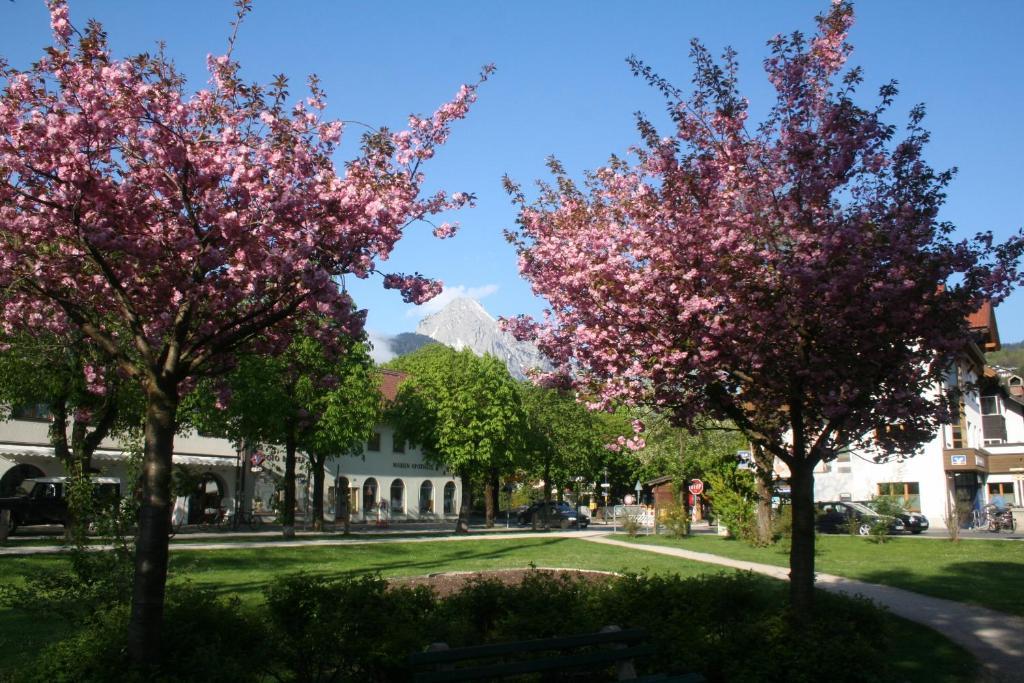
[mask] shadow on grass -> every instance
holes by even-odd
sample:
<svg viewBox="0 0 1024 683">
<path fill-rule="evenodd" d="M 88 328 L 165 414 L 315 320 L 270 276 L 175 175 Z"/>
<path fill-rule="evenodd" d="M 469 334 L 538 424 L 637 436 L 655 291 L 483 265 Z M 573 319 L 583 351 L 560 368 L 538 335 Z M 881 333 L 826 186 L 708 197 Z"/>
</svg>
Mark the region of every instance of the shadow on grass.
<svg viewBox="0 0 1024 683">
<path fill-rule="evenodd" d="M 983 606 L 1009 614 L 1024 616 L 1024 594 L 1021 590 L 1022 571 L 1020 563 L 1006 562 L 980 561 L 976 562 L 958 562 L 945 565 L 942 574 L 925 576 L 900 568 L 895 568 L 864 573 L 860 578 L 868 582 L 889 585 L 935 597 Z M 992 591 L 991 586 L 1001 586 L 1001 590 Z M 1018 552 L 1024 552 L 1024 548 L 1012 548 Z"/>
<path fill-rule="evenodd" d="M 330 578 L 339 578 L 376 573 L 387 576 L 424 574 L 436 571 L 471 570 L 510 557 L 528 555 L 550 550 L 570 539 L 550 538 L 510 544 L 497 539 L 467 542 L 430 544 L 414 543 L 405 544 L 283 547 L 206 552 L 190 551 L 172 554 L 168 573 L 173 581 L 189 580 L 205 584 L 204 575 L 208 574 L 215 579 L 210 587 L 218 594 L 257 594 L 278 576 L 300 572 Z M 529 557 L 523 557 L 522 567 L 529 562 Z"/>
</svg>

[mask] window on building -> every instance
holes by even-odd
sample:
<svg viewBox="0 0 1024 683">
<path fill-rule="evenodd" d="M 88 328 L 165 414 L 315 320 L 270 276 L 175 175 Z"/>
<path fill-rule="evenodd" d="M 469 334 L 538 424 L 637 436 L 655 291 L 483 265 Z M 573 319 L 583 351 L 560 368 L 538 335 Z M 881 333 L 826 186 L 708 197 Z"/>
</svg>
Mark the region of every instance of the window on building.
<svg viewBox="0 0 1024 683">
<path fill-rule="evenodd" d="M 1003 502 L 1003 507 L 1018 505 L 1015 496 L 1014 484 L 1011 482 L 997 482 L 988 484 L 989 502 L 993 502 L 999 504 L 997 497 L 1001 497 Z"/>
<path fill-rule="evenodd" d="M 423 482 L 420 488 L 419 509 L 420 513 L 433 513 L 433 484 L 429 480 Z"/>
<path fill-rule="evenodd" d="M 405 512 L 404 501 L 404 497 L 405 487 L 404 482 L 400 479 L 395 479 L 391 485 L 390 492 L 390 506 L 392 513 L 396 513 L 401 514 Z"/>
<path fill-rule="evenodd" d="M 921 508 L 920 505 L 919 482 L 884 482 L 878 484 L 878 495 L 891 497 L 897 499 L 903 507 L 911 511 L 920 512 Z"/>
<path fill-rule="evenodd" d="M 401 439 L 397 435 L 393 437 L 393 453 L 405 453 L 405 441 Z"/>
<path fill-rule="evenodd" d="M 444 515 L 451 515 L 455 514 L 455 494 L 456 488 L 454 482 L 449 482 L 445 485 L 444 492 Z"/>
<path fill-rule="evenodd" d="M 41 420 L 48 421 L 53 418 L 47 403 L 37 403 L 36 404 L 17 406 L 12 410 L 12 418 L 23 420 Z"/>
<path fill-rule="evenodd" d="M 1001 403 L 998 395 L 994 395 L 992 396 L 981 396 L 981 411 L 982 415 L 1001 415 Z"/>
<path fill-rule="evenodd" d="M 369 478 L 364 482 L 363 491 L 363 510 L 368 512 L 373 510 L 376 506 L 377 490 L 377 481 L 373 478 Z"/>
<path fill-rule="evenodd" d="M 838 451 L 835 461 L 835 471 L 838 473 L 851 473 L 851 453 L 848 447 L 845 447 Z"/>
<path fill-rule="evenodd" d="M 1004 440 L 999 438 L 985 438 L 984 441 L 984 445 L 988 446 L 995 445 L 999 445 L 1004 443 Z"/>
<path fill-rule="evenodd" d="M 381 436 L 379 432 L 374 432 L 368 440 L 367 445 L 367 451 L 374 452 L 380 452 L 381 448 Z"/>
</svg>

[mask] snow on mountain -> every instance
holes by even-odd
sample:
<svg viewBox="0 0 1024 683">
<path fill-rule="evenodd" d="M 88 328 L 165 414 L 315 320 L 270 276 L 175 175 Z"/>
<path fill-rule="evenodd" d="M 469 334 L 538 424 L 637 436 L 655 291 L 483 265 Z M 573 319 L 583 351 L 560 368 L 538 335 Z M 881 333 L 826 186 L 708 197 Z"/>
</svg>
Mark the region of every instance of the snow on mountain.
<svg viewBox="0 0 1024 683">
<path fill-rule="evenodd" d="M 417 327 L 416 332 L 459 350 L 469 348 L 480 356 L 487 353 L 504 360 L 511 374 L 518 379 L 525 379 L 527 370 L 534 368 L 550 369 L 550 365 L 533 344 L 521 342 L 499 328 L 497 321 L 488 313 L 478 301 L 468 298 L 459 298 L 453 300 L 441 310 L 424 318 Z"/>
</svg>

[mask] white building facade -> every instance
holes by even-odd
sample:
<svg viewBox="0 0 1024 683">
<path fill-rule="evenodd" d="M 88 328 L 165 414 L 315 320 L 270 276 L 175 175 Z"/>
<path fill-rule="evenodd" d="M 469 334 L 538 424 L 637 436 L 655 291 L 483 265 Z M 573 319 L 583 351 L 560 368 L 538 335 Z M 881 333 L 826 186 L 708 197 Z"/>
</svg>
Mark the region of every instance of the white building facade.
<svg viewBox="0 0 1024 683">
<path fill-rule="evenodd" d="M 819 465 L 815 473 L 815 501 L 866 500 L 882 495 L 900 497 L 908 510 L 924 513 L 933 527 L 944 527 L 957 501 L 976 509 L 994 500 L 1010 505 L 1021 505 L 1024 500 L 1024 399 L 1020 377 L 985 366 L 984 351 L 998 350 L 999 342 L 994 316 L 988 306 L 971 318 L 972 327 L 979 334 L 977 343 L 972 343 L 950 371 L 943 391 L 954 390 L 959 397 L 959 414 L 953 424 L 942 425 L 931 442 L 927 443 L 914 457 L 876 463 L 876 457 L 882 454 L 868 450 L 855 450 L 841 454 L 837 460 Z"/>
<path fill-rule="evenodd" d="M 462 481 L 443 468 L 430 463 L 420 448 L 399 441 L 392 426 L 381 423 L 375 427 L 374 435 L 362 448 L 361 455 L 332 457 L 327 460 L 324 486 L 325 518 L 329 521 L 341 516 L 347 501 L 351 521 L 440 521 L 457 519 L 462 497 Z M 281 449 L 266 449 L 266 460 L 258 467 L 227 440 L 186 432 L 175 436 L 173 464 L 185 468 L 194 484 L 192 494 L 176 499 L 174 518 L 188 524 L 197 524 L 219 509 L 234 512 L 236 505 L 269 515 L 278 508 L 283 498 L 281 494 L 285 455 Z M 0 423 L 0 496 L 15 495 L 23 480 L 67 474 L 49 441 L 50 417 L 44 405 L 15 411 L 16 418 Z M 130 495 L 135 488 L 124 446 L 109 438 L 93 454 L 92 467 L 97 475 L 120 479 L 122 495 Z M 312 479 L 306 455 L 298 452 L 296 472 L 296 522 L 311 517 Z M 381 391 L 386 401 L 395 399 L 403 374 L 383 371 Z"/>
</svg>

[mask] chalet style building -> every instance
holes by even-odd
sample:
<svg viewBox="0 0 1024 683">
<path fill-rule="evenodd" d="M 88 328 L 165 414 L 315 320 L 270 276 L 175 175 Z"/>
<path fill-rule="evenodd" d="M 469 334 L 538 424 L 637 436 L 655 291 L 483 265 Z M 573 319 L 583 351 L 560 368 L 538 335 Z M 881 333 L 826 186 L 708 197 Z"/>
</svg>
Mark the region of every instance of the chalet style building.
<svg viewBox="0 0 1024 683">
<path fill-rule="evenodd" d="M 1007 505 L 1024 505 L 1024 388 L 1021 377 L 1007 370 L 986 366 L 984 353 L 1001 348 L 993 308 L 986 304 L 969 318 L 974 337 L 949 372 L 942 390 L 954 392 L 959 398 L 959 414 L 953 423 L 941 426 L 934 438 L 913 457 L 876 463 L 876 452 L 853 450 L 843 453 L 834 461 L 821 464 L 815 472 L 815 499 L 820 501 L 867 500 L 879 495 L 894 496 L 902 500 L 907 509 L 925 514 L 933 526 L 944 527 L 955 503 L 960 501 L 975 509 L 997 498 Z"/>
</svg>

